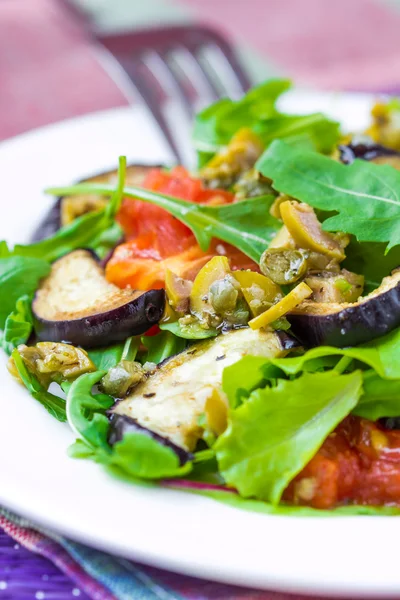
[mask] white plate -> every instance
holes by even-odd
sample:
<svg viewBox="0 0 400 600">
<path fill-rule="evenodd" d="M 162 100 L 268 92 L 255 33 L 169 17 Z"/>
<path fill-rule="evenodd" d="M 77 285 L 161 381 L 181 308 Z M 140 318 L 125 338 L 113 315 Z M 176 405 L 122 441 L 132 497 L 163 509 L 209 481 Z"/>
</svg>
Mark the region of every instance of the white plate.
<svg viewBox="0 0 400 600">
<path fill-rule="evenodd" d="M 397 552 L 393 543 L 400 535 L 400 520 L 394 517 L 373 517 L 301 518 L 263 515 L 237 510 L 200 496 L 166 489 L 136 486 L 111 478 L 97 464 L 69 459 L 65 450 L 74 438 L 67 426 L 57 422 L 19 386 L 11 379 L 5 369 L 5 357 L 0 357 L 1 410 L 0 415 L 0 503 L 37 522 L 75 539 L 105 550 L 148 563 L 187 574 L 256 587 L 329 595 L 400 596 L 400 572 Z M 129 160 L 156 162 L 169 159 L 168 152 L 143 111 L 124 108 L 60 123 L 13 139 L 0 145 L 1 203 L 0 237 L 12 242 L 25 240 L 51 202 L 40 192 L 45 186 L 68 183 L 75 179 L 115 165 L 119 154 L 126 153 Z M 285 108 L 296 111 L 325 110 L 341 119 L 350 130 L 366 126 L 371 99 L 367 97 L 301 94 L 288 95 L 284 100 Z"/>
</svg>

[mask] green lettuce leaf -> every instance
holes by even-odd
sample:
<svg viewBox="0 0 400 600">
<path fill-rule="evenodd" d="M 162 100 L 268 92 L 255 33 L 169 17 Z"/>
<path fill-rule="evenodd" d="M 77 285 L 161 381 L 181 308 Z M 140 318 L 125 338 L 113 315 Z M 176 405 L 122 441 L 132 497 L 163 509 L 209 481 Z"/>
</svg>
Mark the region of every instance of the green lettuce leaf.
<svg viewBox="0 0 400 600">
<path fill-rule="evenodd" d="M 376 372 L 370 370 L 363 373 L 363 394 L 358 404 L 353 411 L 355 415 L 375 421 L 383 417 L 395 417 L 400 416 L 400 379 L 390 380 L 381 378 Z"/>
<path fill-rule="evenodd" d="M 49 273 L 50 269 L 49 263 L 44 259 L 24 256 L 7 256 L 0 259 L 0 329 L 4 329 L 5 323 L 8 316 L 14 309 L 19 298 L 26 295 L 32 296 L 36 290 L 41 279 Z"/>
<path fill-rule="evenodd" d="M 258 500 L 241 498 L 239 495 L 228 491 L 187 489 L 185 486 L 185 490 L 202 495 L 223 503 L 233 508 L 264 514 L 280 516 L 313 517 L 332 517 L 355 516 L 361 515 L 368 516 L 400 516 L 400 508 L 389 506 L 364 506 L 356 505 L 342 506 L 329 510 L 322 510 L 304 506 L 297 506 L 281 504 L 275 505 Z"/>
<path fill-rule="evenodd" d="M 247 400 L 252 392 L 258 388 L 265 387 L 270 380 L 282 376 L 282 371 L 262 357 L 256 356 L 245 356 L 237 362 L 232 365 L 225 368 L 223 372 L 222 386 L 224 391 L 228 398 L 229 404 L 231 408 L 235 408 L 242 404 L 244 400 Z"/>
<path fill-rule="evenodd" d="M 346 250 L 346 259 L 342 265 L 347 269 L 365 276 L 364 294 L 370 293 L 380 285 L 383 278 L 391 273 L 392 270 L 400 266 L 400 246 L 396 246 L 389 251 L 385 253 L 386 244 L 382 243 L 364 242 L 359 242 L 353 238 Z"/>
<path fill-rule="evenodd" d="M 5 352 L 10 355 L 15 348 L 21 344 L 25 344 L 29 338 L 33 328 L 33 318 L 31 308 L 31 304 L 32 300 L 31 296 L 25 295 L 17 300 L 15 309 L 6 319 L 3 335 L 1 339 L 1 345 Z"/>
<path fill-rule="evenodd" d="M 266 151 L 255 165 L 263 175 L 273 180 L 273 186 L 277 191 L 287 194 L 316 208 L 326 211 L 334 211 L 338 213 L 324 220 L 323 227 L 326 231 L 338 231 L 354 234 L 359 241 L 387 243 L 387 251 L 400 243 L 400 172 L 387 165 L 378 165 L 367 161 L 357 160 L 352 165 L 344 165 L 329 158 L 312 152 L 301 151 L 277 139 Z"/>
<path fill-rule="evenodd" d="M 243 497 L 253 497 L 277 504 L 284 490 L 290 482 L 304 467 L 315 454 L 331 431 L 347 416 L 356 405 L 362 392 L 362 376 L 360 370 L 348 375 L 340 375 L 334 371 L 322 373 L 304 374 L 293 381 L 279 380 L 276 386 L 254 391 L 245 403 L 235 410 L 231 411 L 227 430 L 219 437 L 213 448 L 216 454 L 221 473 L 228 484 L 234 486 Z"/>
<path fill-rule="evenodd" d="M 270 361 L 288 375 L 295 375 L 305 370 L 309 361 L 324 359 L 331 356 L 343 356 L 357 360 L 364 363 L 376 371 L 379 376 L 385 379 L 400 379 L 400 329 L 396 329 L 385 336 L 376 339 L 368 343 L 356 347 L 348 348 L 340 348 L 325 346 L 314 348 L 308 351 L 303 355 L 296 357 L 289 357 L 281 359 L 274 359 Z"/>
<path fill-rule="evenodd" d="M 8 248 L 8 247 L 7 243 L 3 240 L 4 241 L 0 241 L 0 258 L 3 258 L 9 256 L 10 252 Z"/>
<path fill-rule="evenodd" d="M 250 198 L 236 203 L 211 207 L 182 200 L 138 187 L 125 187 L 123 193 L 124 197 L 136 198 L 163 208 L 191 229 L 203 251 L 207 250 L 213 238 L 217 238 L 233 245 L 258 263 L 261 255 L 281 226 L 281 222 L 270 215 L 269 210 L 275 198 L 271 195 Z M 56 195 L 78 195 L 82 194 L 105 195 L 109 194 L 112 189 L 110 185 L 83 183 L 71 187 L 59 188 L 50 188 L 47 192 Z"/>
</svg>

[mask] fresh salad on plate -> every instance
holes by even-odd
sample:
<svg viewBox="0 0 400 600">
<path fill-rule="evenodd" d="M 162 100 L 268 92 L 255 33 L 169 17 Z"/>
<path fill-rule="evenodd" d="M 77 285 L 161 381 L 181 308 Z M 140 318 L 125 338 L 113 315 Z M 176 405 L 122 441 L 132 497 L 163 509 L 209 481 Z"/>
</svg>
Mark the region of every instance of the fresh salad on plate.
<svg viewBox="0 0 400 600">
<path fill-rule="evenodd" d="M 282 114 L 275 102 L 291 86 L 287 80 L 270 80 L 256 87 L 239 101 L 224 99 L 197 114 L 192 140 L 199 159 L 195 173 L 179 165 L 130 165 L 120 156 L 118 170 L 96 175 L 74 185 L 46 190 L 58 199 L 29 244 L 12 246 L 0 241 L 0 345 L 9 356 L 8 371 L 55 419 L 67 422 L 77 439 L 68 451 L 71 457 L 96 461 L 112 475 L 136 482 L 150 481 L 203 494 L 238 507 L 274 514 L 400 514 L 400 102 L 392 99 L 375 103 L 368 131 L 342 132 L 339 124 L 320 113 L 302 115 Z"/>
</svg>

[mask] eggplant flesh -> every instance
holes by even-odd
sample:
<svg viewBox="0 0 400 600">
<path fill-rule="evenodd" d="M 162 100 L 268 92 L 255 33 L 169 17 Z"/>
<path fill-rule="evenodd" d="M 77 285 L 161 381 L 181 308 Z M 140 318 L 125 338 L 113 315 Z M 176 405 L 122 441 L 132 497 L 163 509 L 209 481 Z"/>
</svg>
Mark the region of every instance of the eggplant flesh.
<svg viewBox="0 0 400 600">
<path fill-rule="evenodd" d="M 400 326 L 400 270 L 396 270 L 392 275 L 384 278 L 380 286 L 370 294 L 351 304 L 318 303 L 310 301 L 305 301 L 291 313 L 286 316 L 291 326 L 292 333 L 307 347 L 326 345 L 341 347 L 353 346 L 370 341 L 386 334 Z"/>
<path fill-rule="evenodd" d="M 246 355 L 263 356 L 267 358 L 283 357 L 288 353 L 287 344 L 287 333 L 283 337 L 284 343 L 281 342 L 280 334 L 258 330 L 253 332 L 249 327 L 219 335 L 216 339 L 195 343 L 181 353 L 163 362 L 149 378 L 134 389 L 128 397 L 120 401 L 111 409 L 114 414 L 128 416 L 144 427 L 171 441 L 176 445 L 189 451 L 194 449 L 203 432 L 203 428 L 199 424 L 199 418 L 204 413 L 206 400 L 216 388 L 222 395 L 222 375 L 225 367 L 233 364 Z"/>
<path fill-rule="evenodd" d="M 31 239 L 32 242 L 37 242 L 52 236 L 64 225 L 69 221 L 71 214 L 75 213 L 75 217 L 80 216 L 91 209 L 93 210 L 100 207 L 95 202 L 99 200 L 99 196 L 82 195 L 80 196 L 63 197 L 57 198 L 55 203 L 34 233 Z M 148 172 L 154 168 L 160 168 L 160 165 L 146 165 L 135 164 L 127 166 L 126 177 L 126 185 L 136 186 L 142 184 Z M 79 183 L 101 183 L 116 184 L 118 177 L 118 170 L 111 170 L 80 180 Z"/>
<path fill-rule="evenodd" d="M 111 446 L 121 441 L 125 435 L 131 433 L 135 434 L 138 433 L 149 437 L 174 451 L 178 458 L 181 466 L 193 459 L 193 455 L 175 444 L 168 439 L 142 426 L 135 420 L 125 415 L 112 414 L 110 418 L 110 428 L 108 437 L 108 441 Z"/>
<path fill-rule="evenodd" d="M 41 284 L 35 296 L 32 306 L 35 330 L 39 341 L 67 342 L 87 348 L 103 346 L 126 340 L 129 336 L 142 334 L 160 320 L 165 306 L 165 290 L 153 290 L 142 292 L 129 289 L 121 289 L 107 281 L 103 270 L 93 252 L 81 248 L 70 253 L 53 263 L 50 274 Z"/>
</svg>

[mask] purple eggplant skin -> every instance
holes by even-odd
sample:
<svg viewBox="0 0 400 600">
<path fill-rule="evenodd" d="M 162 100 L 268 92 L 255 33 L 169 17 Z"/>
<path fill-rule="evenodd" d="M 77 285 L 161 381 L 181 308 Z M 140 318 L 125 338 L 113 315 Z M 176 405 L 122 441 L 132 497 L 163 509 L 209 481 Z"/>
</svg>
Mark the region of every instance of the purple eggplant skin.
<svg viewBox="0 0 400 600">
<path fill-rule="evenodd" d="M 291 350 L 296 348 L 300 348 L 302 345 L 297 339 L 283 330 L 276 330 L 275 333 L 277 336 L 280 342 L 281 346 L 283 350 Z"/>
<path fill-rule="evenodd" d="M 371 144 L 361 143 L 355 144 L 351 143 L 347 145 L 339 145 L 340 158 L 341 162 L 347 165 L 352 164 L 357 159 L 361 159 L 367 161 L 372 161 L 375 159 L 386 157 L 392 157 L 396 156 L 400 158 L 400 153 L 390 148 L 377 144 Z"/>
<path fill-rule="evenodd" d="M 384 335 L 400 326 L 400 281 L 394 287 L 360 303 L 329 314 L 320 315 L 301 313 L 292 313 L 285 316 L 291 325 L 291 330 L 304 346 L 309 348 L 324 345 L 339 347 L 355 346 L 367 342 Z"/>
<path fill-rule="evenodd" d="M 76 319 L 55 321 L 47 320 L 34 313 L 34 326 L 38 341 L 68 342 L 76 346 L 87 348 L 101 347 L 115 343 L 125 341 L 128 337 L 140 335 L 146 332 L 150 327 L 159 322 L 164 312 L 165 304 L 165 291 L 161 289 L 147 291 L 123 305 L 109 311 L 95 314 Z"/>
<path fill-rule="evenodd" d="M 57 198 L 56 202 L 54 204 L 43 220 L 36 229 L 30 239 L 30 243 L 35 243 L 51 237 L 60 229 L 61 223 L 61 198 Z"/>
<path fill-rule="evenodd" d="M 110 428 L 108 436 L 108 443 L 112 446 L 118 442 L 120 442 L 126 434 L 133 433 L 139 433 L 150 437 L 159 443 L 173 450 L 179 459 L 180 467 L 188 462 L 193 460 L 193 455 L 189 452 L 160 435 L 142 426 L 132 418 L 124 415 L 120 415 L 113 413 L 110 418 Z"/>
</svg>

